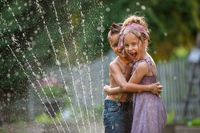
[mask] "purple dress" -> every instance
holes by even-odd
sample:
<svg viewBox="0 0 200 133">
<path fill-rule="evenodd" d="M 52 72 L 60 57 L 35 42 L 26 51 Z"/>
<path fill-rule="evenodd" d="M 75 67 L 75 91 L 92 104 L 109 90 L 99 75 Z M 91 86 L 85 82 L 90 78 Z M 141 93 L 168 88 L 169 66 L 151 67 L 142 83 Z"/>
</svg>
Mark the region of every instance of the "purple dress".
<svg viewBox="0 0 200 133">
<path fill-rule="evenodd" d="M 134 108 L 133 117 L 132 128 L 131 133 L 163 133 L 164 128 L 166 124 L 167 117 L 165 107 L 161 98 L 161 97 L 158 96 L 148 92 L 143 92 L 145 93 L 139 93 L 135 95 L 135 105 L 132 107 Z M 141 84 L 149 84 L 154 83 L 157 81 L 157 77 L 154 75 L 152 76 L 148 76 L 144 77 L 140 83 Z M 146 59 L 142 61 L 146 61 L 148 65 L 149 71 L 152 71 L 152 62 L 149 57 Z M 136 68 L 137 66 L 137 62 L 134 66 Z"/>
</svg>

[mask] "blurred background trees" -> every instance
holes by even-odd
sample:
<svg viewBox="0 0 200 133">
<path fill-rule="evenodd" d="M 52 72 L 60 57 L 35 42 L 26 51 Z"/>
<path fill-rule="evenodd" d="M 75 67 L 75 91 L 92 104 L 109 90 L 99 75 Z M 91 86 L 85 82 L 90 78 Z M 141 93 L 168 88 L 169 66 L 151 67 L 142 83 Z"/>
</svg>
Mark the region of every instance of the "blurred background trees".
<svg viewBox="0 0 200 133">
<path fill-rule="evenodd" d="M 121 0 L 111 2 L 105 1 L 105 8 L 107 12 L 105 14 L 105 21 L 109 21 L 105 24 L 110 24 L 114 21 L 117 22 L 122 22 L 128 15 L 135 14 L 141 15 L 145 16 L 148 23 L 149 23 L 149 27 L 151 31 L 151 38 L 152 42 L 150 46 L 150 51 L 156 60 L 168 60 L 173 59 L 179 57 L 186 57 L 190 49 L 194 46 L 195 38 L 197 33 L 200 29 L 200 16 L 198 13 L 200 9 L 198 0 L 190 1 L 169 0 L 169 1 L 154 0 L 142 1 L 136 1 Z"/>
</svg>

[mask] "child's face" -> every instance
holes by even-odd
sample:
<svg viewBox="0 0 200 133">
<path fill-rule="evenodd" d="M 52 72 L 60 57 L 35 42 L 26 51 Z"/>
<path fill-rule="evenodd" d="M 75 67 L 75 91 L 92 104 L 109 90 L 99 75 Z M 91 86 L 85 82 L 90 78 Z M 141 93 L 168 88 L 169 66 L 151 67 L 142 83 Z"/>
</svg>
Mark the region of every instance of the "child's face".
<svg viewBox="0 0 200 133">
<path fill-rule="evenodd" d="M 131 33 L 127 33 L 129 34 L 125 35 L 124 42 L 124 49 L 127 55 L 134 61 L 136 61 L 144 57 L 145 50 L 145 46 L 143 45 L 141 40 L 138 37 Z"/>
<path fill-rule="evenodd" d="M 119 56 L 120 52 L 119 54 L 118 44 L 119 38 L 119 34 L 114 34 L 112 35 L 111 35 L 109 40 L 110 46 L 115 53 Z"/>
</svg>

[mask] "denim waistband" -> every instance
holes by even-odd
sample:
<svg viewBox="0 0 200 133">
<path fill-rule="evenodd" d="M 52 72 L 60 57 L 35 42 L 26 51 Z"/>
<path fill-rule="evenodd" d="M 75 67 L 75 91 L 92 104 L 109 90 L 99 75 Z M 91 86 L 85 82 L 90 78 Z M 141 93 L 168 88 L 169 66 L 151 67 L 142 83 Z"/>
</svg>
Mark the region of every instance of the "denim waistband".
<svg viewBox="0 0 200 133">
<path fill-rule="evenodd" d="M 113 106 L 126 107 L 130 106 L 131 105 L 132 107 L 133 102 L 131 101 L 123 102 L 119 102 L 107 99 L 105 101 L 104 107 L 105 105 L 105 109 L 107 107 Z"/>
</svg>

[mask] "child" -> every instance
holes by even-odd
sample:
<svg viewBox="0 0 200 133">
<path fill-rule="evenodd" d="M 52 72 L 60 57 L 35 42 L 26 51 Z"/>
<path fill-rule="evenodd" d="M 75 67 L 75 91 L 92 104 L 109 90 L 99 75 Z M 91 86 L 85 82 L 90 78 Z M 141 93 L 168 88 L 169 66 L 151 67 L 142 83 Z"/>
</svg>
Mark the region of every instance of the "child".
<svg viewBox="0 0 200 133">
<path fill-rule="evenodd" d="M 156 82 L 157 74 L 156 66 L 153 60 L 147 51 L 149 36 L 148 27 L 143 17 L 136 16 L 132 16 L 127 19 L 123 22 L 124 27 L 122 30 L 119 42 L 119 48 L 124 49 L 124 53 L 135 61 L 137 61 L 133 67 L 133 72 L 131 77 L 128 83 L 134 83 L 146 85 L 151 84 Z M 133 119 L 131 133 L 162 133 L 166 122 L 166 113 L 164 105 L 160 97 L 151 93 L 139 91 L 141 93 L 137 93 L 135 97 L 135 105 L 133 113 Z M 114 94 L 124 92 L 136 92 L 135 90 L 128 87 L 122 87 L 117 87 L 113 88 L 105 87 L 105 91 Z"/>
<path fill-rule="evenodd" d="M 104 115 L 104 119 L 105 133 L 130 133 L 131 129 L 132 117 L 132 103 L 129 99 L 127 93 L 118 93 L 111 95 L 107 95 L 105 100 Z M 119 33 L 121 29 L 121 25 L 117 24 L 113 24 L 108 34 L 108 39 L 110 46 L 117 56 L 110 64 L 109 69 L 110 73 L 109 74 L 110 83 L 111 87 L 123 86 L 123 85 L 127 84 L 127 81 L 130 77 L 132 66 L 129 64 L 133 62 L 130 60 L 129 56 L 124 55 L 121 50 L 118 47 Z M 158 83 L 153 84 L 149 85 L 139 85 L 132 83 L 128 83 L 128 87 L 132 88 L 137 91 L 142 92 L 148 91 L 149 92 L 155 93 L 159 93 L 162 86 Z"/>
</svg>

